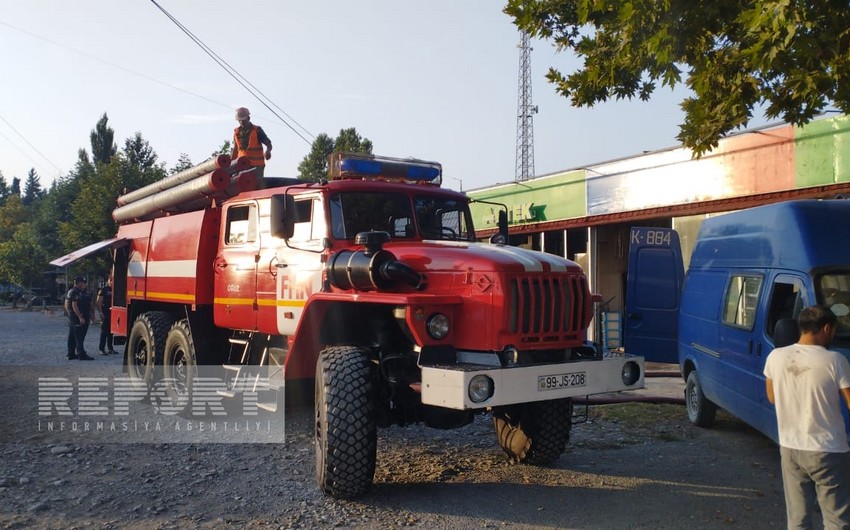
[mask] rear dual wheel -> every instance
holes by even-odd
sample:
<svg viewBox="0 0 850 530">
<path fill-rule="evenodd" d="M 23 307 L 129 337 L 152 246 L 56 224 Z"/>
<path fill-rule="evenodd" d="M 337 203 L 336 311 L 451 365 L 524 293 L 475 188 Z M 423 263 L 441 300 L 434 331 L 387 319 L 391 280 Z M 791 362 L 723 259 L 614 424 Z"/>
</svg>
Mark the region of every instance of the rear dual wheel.
<svg viewBox="0 0 850 530">
<path fill-rule="evenodd" d="M 189 325 L 185 319 L 175 323 L 168 332 L 165 344 L 163 358 L 163 372 L 162 387 L 169 404 L 173 410 L 185 413 L 188 409 L 194 380 L 197 376 L 197 365 L 194 344 Z"/>
<path fill-rule="evenodd" d="M 157 365 L 162 363 L 164 349 L 168 332 L 172 322 L 172 318 L 167 312 L 159 311 L 151 311 L 140 315 L 134 322 L 130 332 L 125 350 L 126 354 L 125 360 L 128 375 L 133 382 L 148 389 L 152 387 L 155 382 L 155 370 Z"/>
</svg>

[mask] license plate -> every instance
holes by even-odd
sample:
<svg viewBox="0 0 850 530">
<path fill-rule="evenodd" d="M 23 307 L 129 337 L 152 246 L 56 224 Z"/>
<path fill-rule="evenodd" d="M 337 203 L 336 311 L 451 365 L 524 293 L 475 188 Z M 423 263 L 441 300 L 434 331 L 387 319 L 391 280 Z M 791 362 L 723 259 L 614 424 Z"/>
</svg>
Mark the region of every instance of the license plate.
<svg viewBox="0 0 850 530">
<path fill-rule="evenodd" d="M 554 390 L 573 387 L 584 387 L 587 383 L 587 377 L 586 372 L 577 372 L 573 373 L 559 374 L 538 376 L 538 391 Z"/>
</svg>

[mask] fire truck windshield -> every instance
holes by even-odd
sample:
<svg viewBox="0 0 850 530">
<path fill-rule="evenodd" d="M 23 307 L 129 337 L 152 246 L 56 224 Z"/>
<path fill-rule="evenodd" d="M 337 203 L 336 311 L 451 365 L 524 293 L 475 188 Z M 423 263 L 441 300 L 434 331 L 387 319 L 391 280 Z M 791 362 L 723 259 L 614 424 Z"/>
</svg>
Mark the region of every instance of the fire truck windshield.
<svg viewBox="0 0 850 530">
<path fill-rule="evenodd" d="M 463 201 L 438 196 L 420 195 L 413 197 L 400 193 L 362 192 L 343 192 L 330 197 L 330 206 L 332 236 L 336 239 L 353 239 L 357 233 L 371 230 L 388 232 L 393 239 L 420 239 L 475 240 L 467 204 Z"/>
</svg>

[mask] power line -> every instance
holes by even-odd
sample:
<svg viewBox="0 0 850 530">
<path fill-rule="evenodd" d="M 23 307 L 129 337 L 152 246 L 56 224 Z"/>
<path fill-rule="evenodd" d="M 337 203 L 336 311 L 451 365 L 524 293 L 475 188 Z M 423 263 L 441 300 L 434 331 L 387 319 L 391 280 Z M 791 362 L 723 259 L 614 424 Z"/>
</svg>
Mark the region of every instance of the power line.
<svg viewBox="0 0 850 530">
<path fill-rule="evenodd" d="M 9 128 L 13 131 L 34 151 L 55 168 L 58 173 L 61 174 L 62 170 L 33 145 L 29 140 L 1 115 L 0 116 L 0 121 L 4 122 Z M 40 165 L 33 158 L 18 146 L 8 137 L 0 133 L 9 143 L 35 164 Z"/>
<path fill-rule="evenodd" d="M 289 123 L 280 116 L 267 102 L 271 103 L 309 136 L 314 139 L 314 136 L 251 83 L 234 68 L 223 59 L 204 43 L 200 38 L 195 35 L 184 25 L 154 0 L 150 0 L 154 5 L 194 42 L 211 58 L 235 80 L 283 123 L 310 146 L 312 142 L 306 138 Z"/>
<path fill-rule="evenodd" d="M 225 108 L 232 108 L 232 105 L 220 102 L 177 86 L 159 80 L 149 76 L 132 70 L 117 64 L 65 45 L 23 29 L 4 22 L 0 21 L 0 25 L 3 25 L 35 38 L 49 43 L 53 45 L 73 52 L 88 58 L 102 63 L 147 80 L 204 100 Z"/>
</svg>

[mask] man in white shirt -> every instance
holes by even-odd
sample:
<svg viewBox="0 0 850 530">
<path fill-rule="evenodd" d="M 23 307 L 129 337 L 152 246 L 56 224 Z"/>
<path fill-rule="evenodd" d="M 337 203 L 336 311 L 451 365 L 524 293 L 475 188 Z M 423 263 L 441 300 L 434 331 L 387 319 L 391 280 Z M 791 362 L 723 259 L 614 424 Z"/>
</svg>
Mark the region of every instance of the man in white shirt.
<svg viewBox="0 0 850 530">
<path fill-rule="evenodd" d="M 764 371 L 768 399 L 776 408 L 788 529 L 811 529 L 816 500 L 821 508 L 825 529 L 850 529 L 850 452 L 842 411 L 842 395 L 845 404 L 850 408 L 850 363 L 842 354 L 827 349 L 834 338 L 837 327 L 837 317 L 826 307 L 815 306 L 803 309 L 798 319 L 801 336 L 796 344 L 772 350 L 766 361 Z"/>
</svg>

